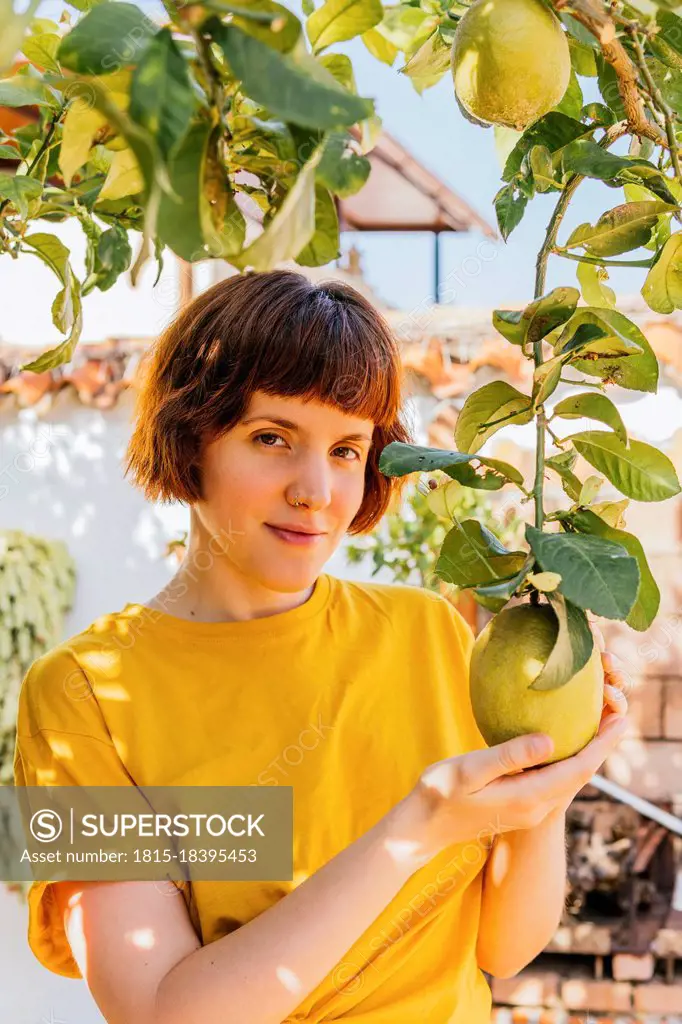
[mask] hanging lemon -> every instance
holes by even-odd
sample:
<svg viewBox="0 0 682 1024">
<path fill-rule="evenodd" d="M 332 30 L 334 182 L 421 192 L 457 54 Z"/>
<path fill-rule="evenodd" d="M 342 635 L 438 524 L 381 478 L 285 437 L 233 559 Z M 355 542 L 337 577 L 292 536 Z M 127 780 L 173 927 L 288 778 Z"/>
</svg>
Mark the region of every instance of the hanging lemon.
<svg viewBox="0 0 682 1024">
<path fill-rule="evenodd" d="M 480 731 L 489 746 L 495 745 L 520 735 L 538 732 L 549 734 L 554 742 L 554 752 L 546 763 L 557 761 L 577 753 L 596 735 L 602 715 L 604 679 L 600 653 L 596 644 L 586 665 L 562 686 L 547 690 L 530 690 L 530 685 L 542 670 L 554 646 L 558 627 L 555 616 L 548 605 L 521 604 L 501 611 L 484 628 L 474 642 L 470 668 L 470 694 L 474 716 Z"/>
<path fill-rule="evenodd" d="M 569 83 L 571 68 L 570 53 L 566 35 L 557 17 L 539 0 L 476 0 L 458 24 L 452 47 L 451 66 L 457 97 L 467 112 L 482 122 L 523 130 L 562 101 Z"/>
</svg>

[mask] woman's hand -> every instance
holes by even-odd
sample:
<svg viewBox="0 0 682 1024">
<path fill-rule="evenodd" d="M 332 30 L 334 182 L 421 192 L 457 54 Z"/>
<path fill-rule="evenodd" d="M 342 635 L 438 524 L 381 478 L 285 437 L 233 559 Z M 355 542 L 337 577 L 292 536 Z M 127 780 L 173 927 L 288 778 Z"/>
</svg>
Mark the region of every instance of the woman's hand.
<svg viewBox="0 0 682 1024">
<path fill-rule="evenodd" d="M 628 681 L 620 666 L 620 659 L 605 649 L 605 641 L 601 630 L 594 622 L 590 621 L 590 626 L 596 643 L 601 653 L 602 666 L 604 671 L 604 691 L 603 706 L 600 729 L 605 719 L 614 714 L 625 717 L 628 710 L 627 691 L 629 687 Z"/>
<path fill-rule="evenodd" d="M 603 711 L 597 732 L 591 741 L 574 756 L 549 764 L 545 763 L 552 751 L 551 739 L 543 734 L 528 734 L 486 749 L 447 759 L 431 765 L 423 772 L 417 785 L 409 796 L 412 838 L 426 861 L 445 846 L 481 835 L 535 827 L 549 815 L 556 817 L 563 814 L 576 796 L 615 748 L 626 732 L 627 680 L 615 656 L 605 651 L 604 638 L 597 625 L 590 623 L 602 660 L 604 671 Z"/>
</svg>

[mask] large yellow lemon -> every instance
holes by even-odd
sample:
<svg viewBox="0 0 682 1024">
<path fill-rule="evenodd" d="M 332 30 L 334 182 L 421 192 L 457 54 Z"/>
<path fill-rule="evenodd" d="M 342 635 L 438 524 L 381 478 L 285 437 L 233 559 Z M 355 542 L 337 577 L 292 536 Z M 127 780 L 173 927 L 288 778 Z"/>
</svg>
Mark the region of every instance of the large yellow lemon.
<svg viewBox="0 0 682 1024">
<path fill-rule="evenodd" d="M 554 742 L 554 752 L 545 764 L 574 755 L 596 735 L 602 714 L 604 678 L 600 654 L 596 644 L 586 665 L 563 686 L 549 690 L 528 689 L 544 666 L 552 650 L 557 632 L 557 622 L 548 605 L 522 604 L 503 610 L 486 625 L 475 641 L 470 668 L 470 694 L 474 716 L 486 743 L 491 746 L 523 734 L 541 732 L 550 735 Z"/>
<path fill-rule="evenodd" d="M 571 67 L 570 53 L 566 35 L 558 19 L 540 0 L 476 0 L 459 22 L 452 45 L 451 66 L 457 98 L 467 111 L 483 122 L 522 130 L 552 109 L 561 101 L 569 83 Z"/>
</svg>

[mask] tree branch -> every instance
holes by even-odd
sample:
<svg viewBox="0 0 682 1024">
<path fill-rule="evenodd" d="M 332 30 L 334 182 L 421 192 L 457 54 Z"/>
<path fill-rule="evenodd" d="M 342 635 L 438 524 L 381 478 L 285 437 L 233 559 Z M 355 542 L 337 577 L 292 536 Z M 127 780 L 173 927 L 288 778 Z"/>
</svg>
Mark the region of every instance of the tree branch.
<svg viewBox="0 0 682 1024">
<path fill-rule="evenodd" d="M 585 27 L 598 39 L 605 59 L 613 68 L 617 78 L 618 87 L 625 111 L 629 129 L 632 133 L 649 139 L 659 145 L 669 148 L 669 140 L 659 127 L 648 121 L 638 85 L 638 76 L 636 68 L 620 40 L 616 36 L 616 26 L 612 16 L 608 13 L 594 0 L 552 0 L 555 10 L 559 11 L 563 10 Z"/>
<path fill-rule="evenodd" d="M 663 115 L 665 122 L 666 134 L 674 172 L 678 182 L 682 187 L 682 169 L 680 163 L 679 153 L 673 121 L 673 111 L 664 98 L 651 73 L 646 61 L 644 50 L 635 28 L 631 26 L 628 31 L 634 47 L 639 67 L 653 100 Z"/>
</svg>

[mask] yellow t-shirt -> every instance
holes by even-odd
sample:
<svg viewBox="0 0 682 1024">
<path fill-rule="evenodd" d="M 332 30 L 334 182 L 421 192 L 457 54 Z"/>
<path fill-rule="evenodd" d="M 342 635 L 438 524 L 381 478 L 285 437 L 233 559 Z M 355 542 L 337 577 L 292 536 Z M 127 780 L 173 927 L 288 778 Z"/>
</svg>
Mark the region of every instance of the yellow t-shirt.
<svg viewBox="0 0 682 1024">
<path fill-rule="evenodd" d="M 468 689 L 468 664 L 473 637 L 467 623 L 444 597 L 415 586 L 339 580 L 323 572 L 305 604 L 273 616 L 238 622 L 200 623 L 132 604 L 102 617 L 34 662 L 21 686 L 14 768 L 16 785 L 291 785 L 294 798 L 294 881 L 177 881 L 200 942 L 211 943 L 262 913 L 376 823 L 413 788 L 421 771 L 436 761 L 486 746 L 472 715 Z M 475 956 L 486 843 L 453 844 L 416 872 L 322 982 L 283 1023 L 352 1020 L 357 1024 L 485 1024 L 490 1020 L 491 992 Z M 29 896 L 29 945 L 38 960 L 57 975 L 81 978 L 55 907 L 51 882 L 33 882 Z"/>
</svg>

